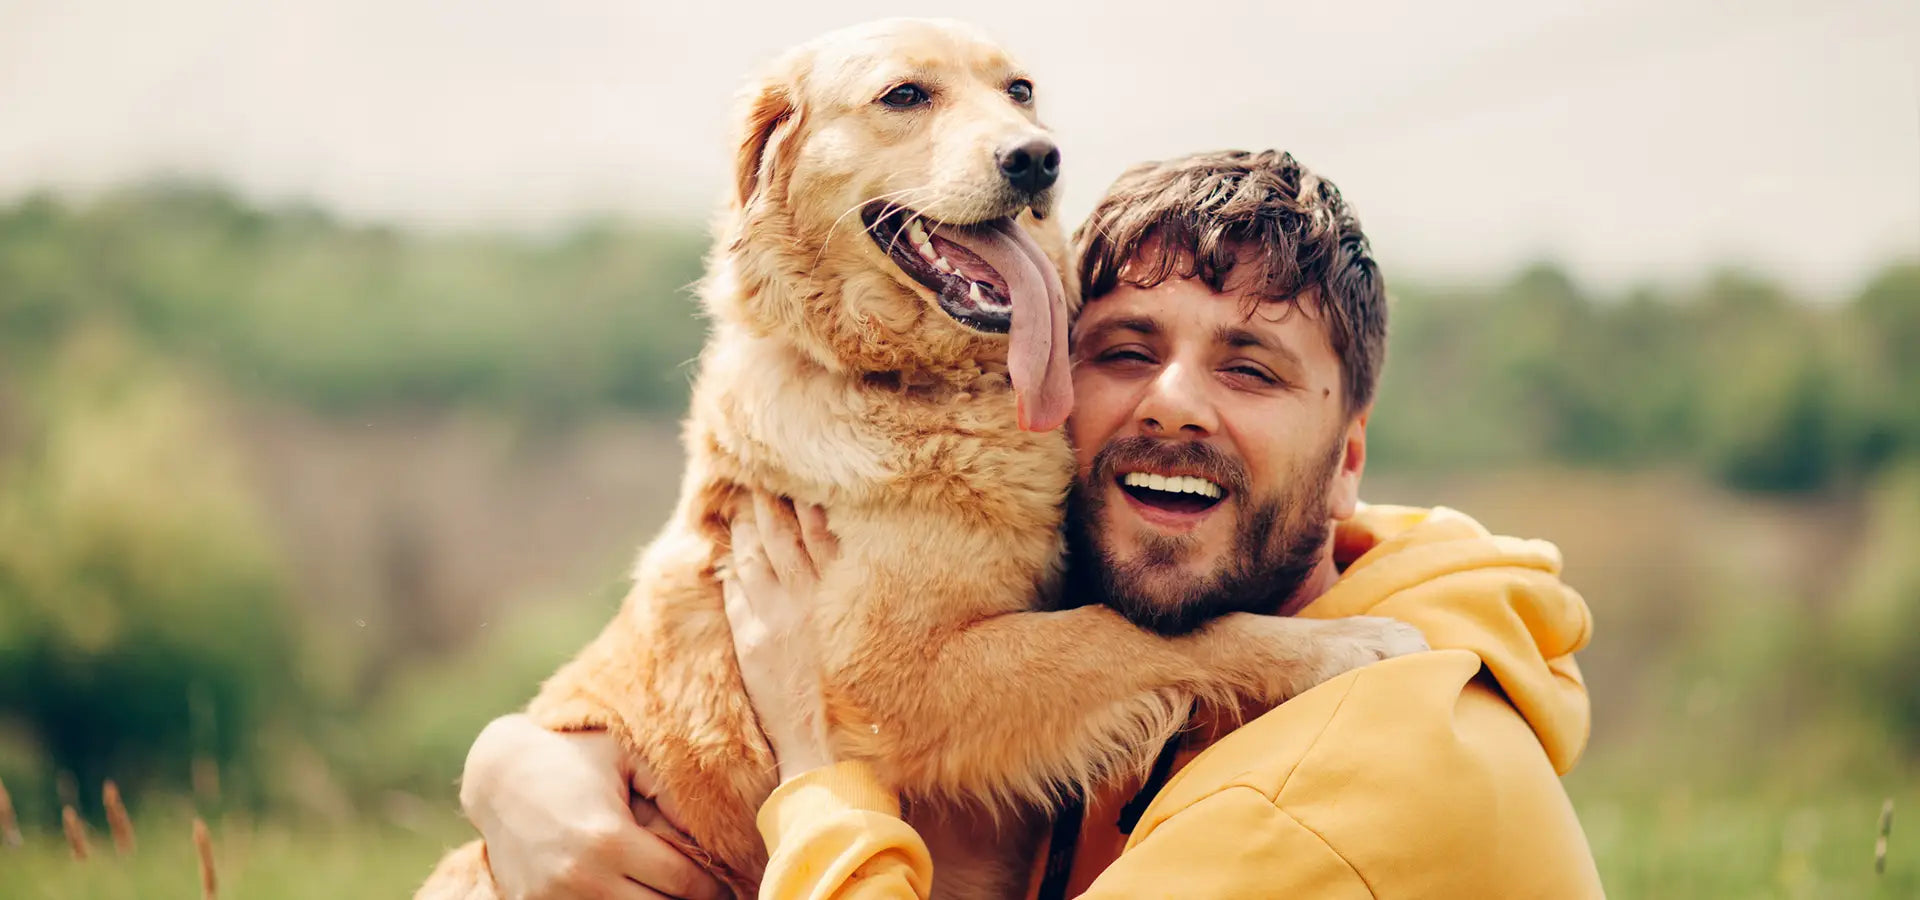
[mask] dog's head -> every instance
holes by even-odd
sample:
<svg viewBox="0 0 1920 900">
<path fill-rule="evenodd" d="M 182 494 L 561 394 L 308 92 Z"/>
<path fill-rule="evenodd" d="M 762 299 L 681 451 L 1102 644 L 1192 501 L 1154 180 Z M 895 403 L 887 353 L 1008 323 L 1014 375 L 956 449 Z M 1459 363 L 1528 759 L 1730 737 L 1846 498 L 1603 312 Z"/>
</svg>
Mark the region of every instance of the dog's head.
<svg viewBox="0 0 1920 900">
<path fill-rule="evenodd" d="M 734 192 L 719 233 L 726 264 L 715 268 L 734 282 L 708 294 L 717 315 L 737 317 L 746 327 L 792 340 L 822 365 L 845 371 L 932 371 L 1005 363 L 1019 400 L 1021 425 L 1039 430 L 1057 426 L 1071 406 L 1065 335 L 1074 300 L 1061 278 L 1065 242 L 1048 217 L 1060 161 L 1059 150 L 1036 115 L 1034 81 L 1004 51 L 970 26 L 946 21 L 895 19 L 840 30 L 785 53 L 743 96 Z"/>
</svg>

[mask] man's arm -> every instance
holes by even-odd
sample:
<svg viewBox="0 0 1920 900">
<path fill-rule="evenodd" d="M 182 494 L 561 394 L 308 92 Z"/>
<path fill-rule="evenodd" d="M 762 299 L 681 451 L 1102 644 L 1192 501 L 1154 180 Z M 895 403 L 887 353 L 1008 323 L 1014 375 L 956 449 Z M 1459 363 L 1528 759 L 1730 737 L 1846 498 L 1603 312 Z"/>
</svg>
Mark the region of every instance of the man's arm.
<svg viewBox="0 0 1920 900">
<path fill-rule="evenodd" d="M 931 890 L 932 862 L 924 839 L 902 819 L 897 796 L 881 787 L 871 768 L 859 762 L 843 762 L 809 771 L 782 784 L 760 808 L 758 823 L 769 852 L 769 862 L 760 886 L 761 898 L 815 898 L 819 900 L 923 900 Z"/>
<path fill-rule="evenodd" d="M 1267 896 L 1368 900 L 1375 896 L 1355 871 L 1331 846 L 1251 788 L 1230 788 L 1210 796 L 1162 823 L 1148 838 L 1125 853 L 1097 879 L 1083 898 L 1193 897 L 1226 898 Z M 878 785 L 870 770 L 856 763 L 843 763 L 804 774 L 783 786 L 763 806 L 759 820 L 772 857 L 760 890 L 762 898 L 809 897 L 839 900 L 923 900 L 930 887 L 931 865 L 924 842 L 898 815 L 898 802 Z"/>
</svg>

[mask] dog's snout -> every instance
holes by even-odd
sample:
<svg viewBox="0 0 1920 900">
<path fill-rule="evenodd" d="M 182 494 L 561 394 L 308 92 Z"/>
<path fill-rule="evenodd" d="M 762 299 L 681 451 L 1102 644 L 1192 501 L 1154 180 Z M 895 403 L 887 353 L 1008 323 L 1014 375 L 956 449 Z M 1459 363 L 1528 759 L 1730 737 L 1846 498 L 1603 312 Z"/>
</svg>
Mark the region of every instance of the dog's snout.
<svg viewBox="0 0 1920 900">
<path fill-rule="evenodd" d="M 996 159 L 1001 172 L 1014 187 L 1028 193 L 1037 193 L 1051 187 L 1057 180 L 1060 162 L 1060 150 L 1051 139 L 1044 137 L 1031 137 L 1018 140 L 1002 146 L 996 153 Z"/>
</svg>

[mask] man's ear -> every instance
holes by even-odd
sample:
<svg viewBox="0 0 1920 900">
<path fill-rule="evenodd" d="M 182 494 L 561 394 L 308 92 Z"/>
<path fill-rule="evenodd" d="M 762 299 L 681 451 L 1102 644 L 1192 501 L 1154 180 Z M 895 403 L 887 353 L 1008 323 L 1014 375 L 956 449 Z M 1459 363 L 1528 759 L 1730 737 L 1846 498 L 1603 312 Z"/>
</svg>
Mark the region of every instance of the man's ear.
<svg viewBox="0 0 1920 900">
<path fill-rule="evenodd" d="M 1350 418 L 1342 437 L 1343 445 L 1339 464 L 1334 472 L 1329 495 L 1330 514 L 1335 521 L 1349 519 L 1356 513 L 1359 497 L 1359 486 L 1366 462 L 1366 430 L 1371 411 L 1370 405 Z"/>
<path fill-rule="evenodd" d="M 796 111 L 792 88 L 784 79 L 770 77 L 748 95 L 742 104 L 741 135 L 736 157 L 737 202 L 740 208 L 745 209 L 770 180 L 771 166 L 768 156 L 776 131 L 795 119 Z"/>
</svg>

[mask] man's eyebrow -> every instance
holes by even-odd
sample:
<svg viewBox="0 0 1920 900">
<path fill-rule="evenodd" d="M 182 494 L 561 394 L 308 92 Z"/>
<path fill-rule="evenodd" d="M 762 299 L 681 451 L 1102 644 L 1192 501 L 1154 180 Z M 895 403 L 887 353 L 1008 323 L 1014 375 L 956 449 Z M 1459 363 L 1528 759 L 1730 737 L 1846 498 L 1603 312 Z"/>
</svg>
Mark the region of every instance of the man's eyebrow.
<svg viewBox="0 0 1920 900">
<path fill-rule="evenodd" d="M 1160 327 L 1152 318 L 1141 316 L 1126 316 L 1103 321 L 1077 336 L 1078 341 L 1096 341 L 1104 339 L 1116 332 L 1132 332 L 1144 337 L 1151 337 L 1160 334 Z"/>
<path fill-rule="evenodd" d="M 1266 351 L 1282 357 L 1286 363 L 1297 368 L 1303 366 L 1303 362 L 1297 353 L 1280 342 L 1268 338 L 1248 328 L 1232 325 L 1222 325 L 1215 331 L 1215 342 L 1237 349 L 1252 348 Z"/>
</svg>

